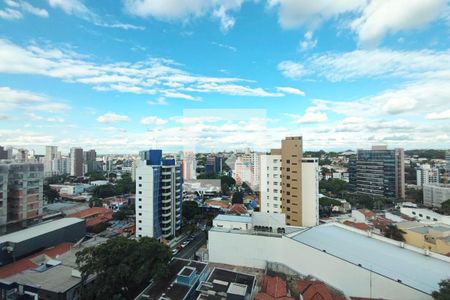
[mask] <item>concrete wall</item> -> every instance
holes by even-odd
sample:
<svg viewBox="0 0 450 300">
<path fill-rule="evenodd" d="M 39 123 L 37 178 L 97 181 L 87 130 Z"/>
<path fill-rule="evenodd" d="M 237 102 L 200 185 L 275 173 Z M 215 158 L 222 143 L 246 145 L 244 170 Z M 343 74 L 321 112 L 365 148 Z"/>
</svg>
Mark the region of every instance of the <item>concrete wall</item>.
<svg viewBox="0 0 450 300">
<path fill-rule="evenodd" d="M 317 159 L 307 158 L 303 158 L 302 165 L 302 206 L 301 210 L 302 214 L 302 226 L 307 227 L 314 226 L 318 225 L 319 221 L 319 167 Z"/>
<path fill-rule="evenodd" d="M 221 263 L 258 268 L 265 268 L 268 260 L 286 265 L 303 275 L 311 275 L 343 291 L 350 296 L 401 300 L 408 299 L 413 300 L 432 299 L 431 296 L 358 266 L 293 240 L 287 237 L 278 238 L 270 237 L 218 231 L 214 230 L 209 230 L 209 239 L 208 243 L 209 253 L 209 261 L 215 263 Z"/>
<path fill-rule="evenodd" d="M 136 173 L 136 178 L 137 176 L 136 185 L 136 235 L 138 237 L 154 237 L 153 227 L 154 229 L 153 220 L 153 198 L 154 174 L 152 166 L 145 165 L 137 166 Z M 155 179 L 159 180 L 159 178 Z"/>
</svg>

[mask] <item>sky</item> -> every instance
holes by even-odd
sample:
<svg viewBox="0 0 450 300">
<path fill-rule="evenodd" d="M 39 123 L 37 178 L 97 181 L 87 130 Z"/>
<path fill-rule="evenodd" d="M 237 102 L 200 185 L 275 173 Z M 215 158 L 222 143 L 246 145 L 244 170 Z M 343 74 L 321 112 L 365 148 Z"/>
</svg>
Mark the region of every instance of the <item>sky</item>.
<svg viewBox="0 0 450 300">
<path fill-rule="evenodd" d="M 340 150 L 364 148 L 379 144 L 408 149 L 427 148 L 450 149 L 450 1 L 446 0 L 215 0 L 0 0 L 0 145 L 27 148 L 43 154 L 45 145 L 57 145 L 64 152 L 75 146 L 96 150 L 100 153 L 134 153 L 142 149 L 161 148 L 166 151 L 217 151 L 250 148 L 263 151 L 280 146 L 280 140 L 287 136 L 303 136 L 305 150 Z"/>
</svg>

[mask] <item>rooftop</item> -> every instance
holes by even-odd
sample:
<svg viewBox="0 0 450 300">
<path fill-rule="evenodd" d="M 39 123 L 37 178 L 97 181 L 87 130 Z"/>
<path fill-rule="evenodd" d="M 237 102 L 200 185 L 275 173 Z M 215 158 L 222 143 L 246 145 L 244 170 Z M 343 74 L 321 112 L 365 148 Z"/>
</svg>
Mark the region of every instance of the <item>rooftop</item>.
<svg viewBox="0 0 450 300">
<path fill-rule="evenodd" d="M 248 223 L 252 223 L 252 217 L 248 216 L 244 216 L 232 215 L 219 214 L 215 219 L 215 220 L 222 221 L 237 222 Z"/>
<path fill-rule="evenodd" d="M 349 262 L 370 270 L 381 275 L 396 281 L 400 279 L 402 283 L 415 288 L 429 294 L 433 291 L 438 290 L 438 283 L 443 279 L 449 277 L 450 264 L 447 260 L 441 259 L 431 256 L 427 256 L 422 253 L 397 246 L 396 244 L 385 241 L 381 238 L 370 238 L 365 234 L 352 230 L 345 229 L 344 227 L 334 223 L 330 223 L 308 229 L 296 234 L 289 236 L 294 240 L 314 248 L 325 251 L 329 254 Z"/>
<path fill-rule="evenodd" d="M 189 286 L 181 284 L 175 282 L 177 276 L 182 270 L 186 270 L 185 266 L 196 270 L 195 271 L 197 276 L 204 272 L 207 266 L 206 263 L 199 262 L 183 259 L 177 258 L 173 258 L 169 265 L 169 274 L 166 280 L 158 282 L 156 284 L 148 286 L 144 290 L 136 299 L 160 299 L 162 296 L 164 300 L 165 299 L 181 300 L 188 294 L 191 289 Z"/>
<path fill-rule="evenodd" d="M 61 219 L 45 223 L 25 229 L 6 235 L 0 236 L 0 244 L 7 242 L 15 243 L 19 243 L 37 236 L 45 234 L 68 226 L 82 222 L 86 222 L 82 219 L 76 218 L 63 218 Z"/>
<path fill-rule="evenodd" d="M 220 268 L 214 268 L 206 281 L 201 283 L 197 289 L 201 294 L 197 299 L 208 300 L 217 300 L 226 299 L 227 292 L 236 293 L 234 292 L 244 293 L 245 291 L 245 295 L 251 295 L 255 285 L 256 277 L 253 275 L 246 274 L 224 269 Z"/>
</svg>

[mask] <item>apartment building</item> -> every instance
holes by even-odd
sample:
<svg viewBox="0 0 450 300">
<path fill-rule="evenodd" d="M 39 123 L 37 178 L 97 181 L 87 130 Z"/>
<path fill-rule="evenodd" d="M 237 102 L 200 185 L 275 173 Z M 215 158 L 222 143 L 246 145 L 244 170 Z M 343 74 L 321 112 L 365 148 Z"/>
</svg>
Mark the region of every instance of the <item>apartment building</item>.
<svg viewBox="0 0 450 300">
<path fill-rule="evenodd" d="M 439 168 L 433 168 L 428 164 L 424 164 L 420 166 L 419 166 L 416 171 L 417 184 L 418 186 L 422 186 L 426 184 L 439 184 L 440 178 Z"/>
<path fill-rule="evenodd" d="M 369 195 L 375 197 L 384 197 L 390 199 L 404 199 L 405 195 L 404 152 L 402 148 L 388 150 L 386 146 L 373 146 L 371 150 L 364 150 L 358 149 L 356 157 L 352 157 L 349 161 L 349 178 L 350 188 L 355 192 Z"/>
<path fill-rule="evenodd" d="M 442 203 L 448 200 L 450 200 L 450 184 L 427 184 L 423 185 L 423 202 L 424 206 L 431 207 L 440 208 Z"/>
<path fill-rule="evenodd" d="M 196 175 L 197 163 L 195 155 L 195 153 L 191 152 L 184 152 L 183 157 L 182 163 L 183 177 L 184 180 L 194 180 L 197 178 Z"/>
<path fill-rule="evenodd" d="M 97 155 L 95 150 L 93 149 L 92 149 L 88 151 L 85 151 L 83 155 L 84 165 L 84 170 L 88 173 L 97 171 L 97 160 L 96 162 Z"/>
<path fill-rule="evenodd" d="M 70 171 L 70 175 L 73 176 L 80 177 L 84 175 L 83 172 L 83 150 L 84 149 L 80 148 L 73 147 L 70 152 L 71 166 Z"/>
<path fill-rule="evenodd" d="M 163 159 L 161 150 L 150 150 L 140 154 L 143 160 L 139 161 L 136 170 L 136 237 L 153 237 L 159 239 L 165 239 L 176 236 L 181 228 L 182 218 L 182 185 L 181 164 L 177 164 L 174 159 Z"/>
<path fill-rule="evenodd" d="M 318 159 L 314 158 L 303 158 L 302 143 L 302 137 L 288 137 L 282 141 L 281 149 L 272 149 L 270 154 L 261 155 L 260 159 L 261 169 L 260 182 L 261 190 L 261 211 L 271 213 L 284 213 L 286 216 L 286 224 L 293 226 L 314 226 L 318 224 L 318 210 L 319 172 Z"/>
<path fill-rule="evenodd" d="M 22 227 L 27 226 L 31 220 L 39 218 L 42 214 L 43 200 L 43 188 L 44 168 L 43 164 L 37 163 L 25 163 L 7 162 L 0 165 L 0 232 L 6 232 L 6 226 L 16 224 Z"/>
</svg>

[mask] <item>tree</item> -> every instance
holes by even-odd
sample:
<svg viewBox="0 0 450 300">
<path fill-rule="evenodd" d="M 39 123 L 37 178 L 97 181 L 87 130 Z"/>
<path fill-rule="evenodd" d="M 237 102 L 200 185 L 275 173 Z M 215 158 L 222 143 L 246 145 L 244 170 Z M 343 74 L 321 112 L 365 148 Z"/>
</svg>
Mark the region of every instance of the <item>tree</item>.
<svg viewBox="0 0 450 300">
<path fill-rule="evenodd" d="M 116 191 L 115 187 L 111 184 L 108 184 L 104 185 L 96 186 L 93 190 L 93 195 L 99 198 L 105 198 L 110 197 L 116 195 Z"/>
<path fill-rule="evenodd" d="M 345 191 L 348 189 L 348 183 L 345 181 L 338 179 L 330 179 L 326 180 L 321 180 L 319 183 L 319 189 L 336 195 Z"/>
<path fill-rule="evenodd" d="M 447 200 L 441 203 L 441 205 L 440 212 L 445 215 L 450 215 L 450 199 Z"/>
<path fill-rule="evenodd" d="M 182 212 L 183 218 L 184 218 L 188 221 L 189 221 L 193 220 L 196 216 L 201 214 L 201 210 L 198 205 L 196 201 L 183 201 L 182 206 Z"/>
<path fill-rule="evenodd" d="M 340 206 L 341 204 L 341 202 L 337 200 L 332 199 L 327 197 L 323 197 L 319 199 L 319 204 L 323 206 Z"/>
<path fill-rule="evenodd" d="M 231 189 L 235 186 L 236 182 L 231 176 L 223 175 L 224 176 L 220 176 L 221 184 L 221 190 L 223 194 L 229 194 Z"/>
<path fill-rule="evenodd" d="M 385 237 L 393 239 L 399 241 L 405 241 L 403 234 L 405 234 L 405 232 L 397 227 L 396 225 L 390 224 L 386 226 L 384 234 Z"/>
<path fill-rule="evenodd" d="M 91 181 L 102 180 L 106 180 L 106 179 L 105 175 L 101 172 L 95 171 L 97 172 L 90 172 L 85 175 L 89 177 Z"/>
<path fill-rule="evenodd" d="M 168 247 L 160 243 L 155 239 L 146 237 L 142 238 L 138 241 L 128 239 L 124 237 L 115 237 L 100 245 L 83 249 L 76 254 L 76 262 L 81 273 L 83 282 L 95 276 L 95 280 L 82 290 L 82 298 L 87 300 L 100 299 L 133 299 L 140 290 L 152 279 L 157 282 L 168 275 L 168 263 L 171 257 L 171 254 Z"/>
<path fill-rule="evenodd" d="M 243 196 L 244 196 L 242 191 L 237 191 L 233 193 L 232 198 L 232 204 L 243 204 Z"/>
<path fill-rule="evenodd" d="M 60 198 L 60 196 L 59 192 L 51 188 L 48 184 L 44 184 L 43 188 L 43 192 L 44 196 L 47 200 L 48 203 L 52 203 L 56 200 Z"/>
<path fill-rule="evenodd" d="M 432 293 L 432 297 L 437 300 L 450 300 L 450 279 L 445 279 L 447 280 L 442 280 L 439 284 L 439 291 L 433 291 Z"/>
</svg>

